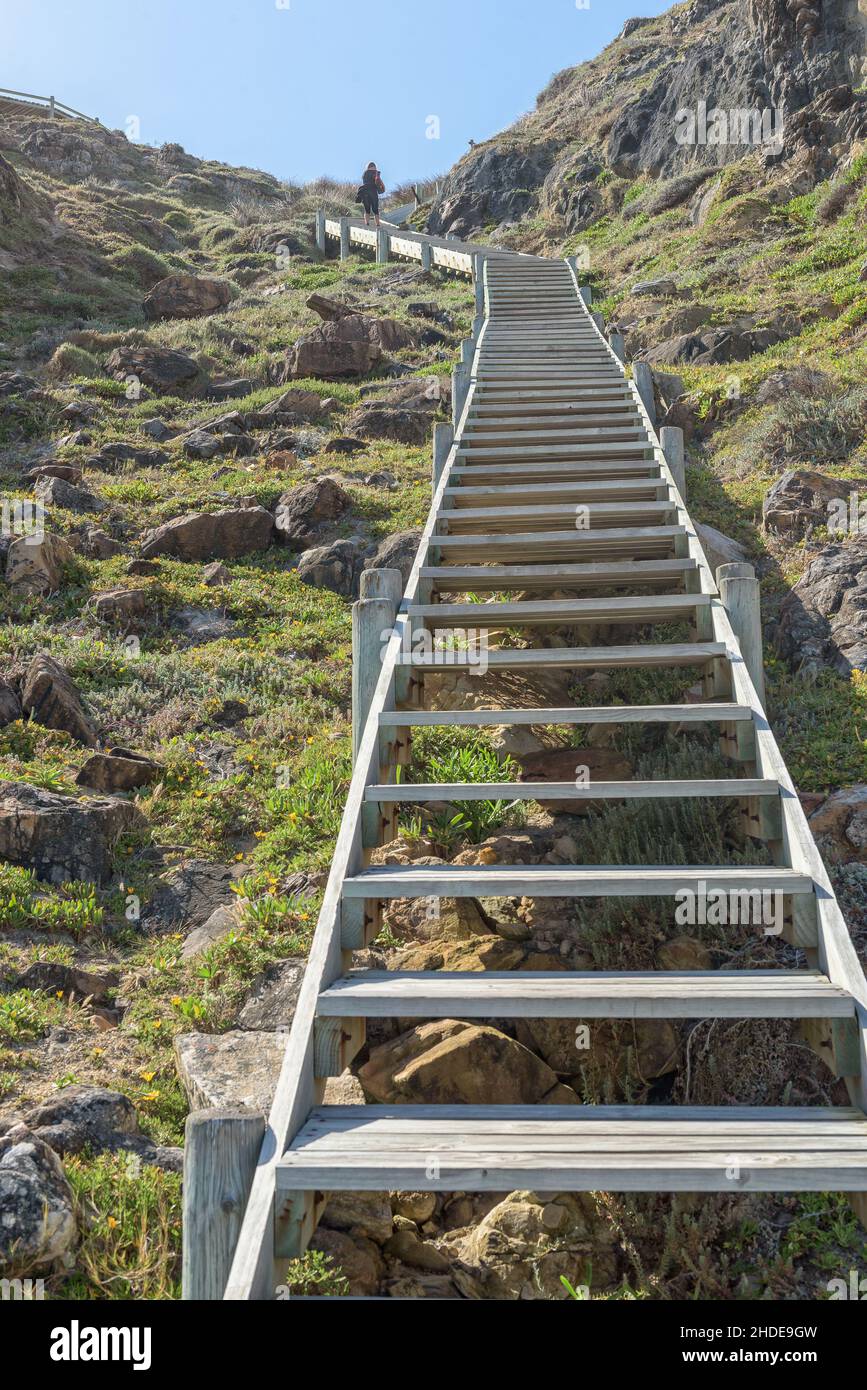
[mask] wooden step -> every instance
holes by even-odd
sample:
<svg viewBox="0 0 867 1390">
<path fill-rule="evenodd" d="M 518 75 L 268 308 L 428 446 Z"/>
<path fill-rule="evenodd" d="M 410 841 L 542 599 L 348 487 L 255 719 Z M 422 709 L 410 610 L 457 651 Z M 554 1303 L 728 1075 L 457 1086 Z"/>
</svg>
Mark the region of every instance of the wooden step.
<svg viewBox="0 0 867 1390">
<path fill-rule="evenodd" d="M 538 532 L 548 527 L 558 532 L 571 517 L 576 515 L 580 504 L 583 525 L 575 530 L 593 530 L 618 522 L 626 526 L 651 526 L 656 522 L 673 521 L 677 514 L 677 504 L 671 499 L 662 501 L 590 502 L 573 505 L 563 504 L 485 507 L 452 507 L 439 510 L 435 518 L 437 525 L 447 528 L 450 533 L 476 528 L 490 534 L 501 531 L 508 532 L 530 522 Z M 436 544 L 440 532 L 433 539 Z"/>
<path fill-rule="evenodd" d="M 627 724 L 653 724 L 752 722 L 751 707 L 731 702 L 707 703 L 702 704 L 642 706 L 607 706 L 552 708 L 449 710 L 391 710 L 380 712 L 379 723 L 381 728 L 429 727 L 489 727 L 510 726 L 551 727 L 560 725 Z"/>
<path fill-rule="evenodd" d="M 315 1190 L 496 1191 L 867 1191 L 867 1117 L 855 1107 L 527 1106 L 397 1106 L 321 1107 L 313 1110 L 276 1167 L 278 1193 Z"/>
<path fill-rule="evenodd" d="M 819 971 L 793 970 L 610 972 L 454 972 L 432 971 L 422 972 L 358 970 L 337 981 L 318 997 L 319 1016 L 346 1018 L 395 1017 L 418 1018 L 668 1018 L 853 1018 L 853 998 Z"/>
<path fill-rule="evenodd" d="M 730 892 L 775 892 L 796 896 L 813 895 L 813 878 L 790 869 L 762 866 L 670 866 L 590 865 L 578 866 L 524 865 L 488 865 L 460 866 L 445 864 L 418 866 L 410 864 L 372 867 L 344 881 L 345 899 L 395 899 L 429 897 L 552 897 L 577 898 L 674 896 L 684 890 L 695 893 Z"/>
<path fill-rule="evenodd" d="M 662 500 L 669 493 L 669 485 L 661 476 L 635 479 L 600 479 L 593 481 L 573 480 L 534 482 L 531 495 L 540 502 L 550 502 L 560 498 L 565 502 L 587 500 L 600 502 L 627 499 L 650 501 Z M 459 473 L 460 487 L 446 487 L 443 496 L 444 502 L 458 508 L 477 506 L 483 502 L 490 506 L 505 506 L 529 495 L 526 486 L 491 483 L 484 485 L 476 483 L 464 483 Z"/>
<path fill-rule="evenodd" d="M 686 575 L 695 574 L 699 566 L 694 559 L 632 560 L 620 563 L 586 563 L 523 566 L 510 565 L 424 566 L 420 571 L 420 579 L 431 581 L 435 592 L 497 592 L 510 590 L 623 586 L 634 587 L 682 582 Z"/>
<path fill-rule="evenodd" d="M 511 649 L 499 648 L 484 651 L 484 662 L 489 670 L 598 669 L 699 666 L 727 656 L 726 644 L 717 642 L 696 642 L 677 644 L 642 644 L 596 647 Z M 478 671 L 479 655 L 466 651 L 449 649 L 441 651 L 409 652 L 398 657 L 398 665 L 415 669 L 444 672 L 465 670 Z"/>
<path fill-rule="evenodd" d="M 673 554 L 675 543 L 687 535 L 685 528 L 678 526 L 656 526 L 594 529 L 587 530 L 539 531 L 499 535 L 482 533 L 433 537 L 431 543 L 439 551 L 465 556 L 473 560 L 482 558 L 481 551 L 491 558 L 497 555 L 509 555 L 514 558 L 550 560 L 554 555 L 581 557 L 588 562 L 592 559 L 609 560 L 626 554 L 635 559 L 669 556 Z"/>
<path fill-rule="evenodd" d="M 473 464 L 454 463 L 449 478 L 450 485 L 455 479 L 463 484 L 463 480 L 481 481 L 524 477 L 536 481 L 580 480 L 597 478 L 603 481 L 615 481 L 622 478 L 636 477 L 640 480 L 651 479 L 662 482 L 660 466 L 654 458 L 600 460 L 588 459 L 547 461 Z"/>
<path fill-rule="evenodd" d="M 603 444 L 622 440 L 647 441 L 648 436 L 644 426 L 624 423 L 607 426 L 585 427 L 578 425 L 566 429 L 552 428 L 533 428 L 521 433 L 519 441 L 515 441 L 515 430 L 485 432 L 483 438 L 486 446 L 504 442 L 519 442 L 523 444 L 573 442 L 577 443 L 596 442 Z M 462 447 L 474 441 L 473 436 L 478 432 L 465 430 L 462 437 Z"/>
<path fill-rule="evenodd" d="M 442 627 L 468 623 L 477 627 L 481 624 L 525 625 L 564 624 L 587 622 L 614 623 L 634 623 L 669 622 L 692 617 L 699 608 L 707 608 L 714 602 L 710 594 L 697 593 L 554 600 L 481 603 L 445 603 L 411 606 L 408 611 L 409 617 L 420 625 Z"/>
<path fill-rule="evenodd" d="M 585 458 L 596 459 L 611 457 L 630 457 L 637 459 L 653 457 L 654 447 L 651 442 L 639 439 L 635 442 L 611 443 L 600 442 L 542 445 L 523 445 L 518 439 L 510 446 L 489 446 L 472 443 L 459 443 L 456 453 L 457 458 L 472 461 L 485 459 L 506 461 L 511 458 L 526 460 L 550 458 L 555 459 Z"/>
<path fill-rule="evenodd" d="M 591 781 L 586 783 L 533 781 L 490 783 L 410 783 L 372 784 L 365 789 L 365 800 L 379 804 L 391 803 L 404 804 L 436 802 L 502 801 L 571 802 L 589 801 L 705 798 L 780 797 L 779 782 L 766 779 L 730 779 Z M 574 749 L 576 771 L 582 760 L 582 749 Z"/>
</svg>

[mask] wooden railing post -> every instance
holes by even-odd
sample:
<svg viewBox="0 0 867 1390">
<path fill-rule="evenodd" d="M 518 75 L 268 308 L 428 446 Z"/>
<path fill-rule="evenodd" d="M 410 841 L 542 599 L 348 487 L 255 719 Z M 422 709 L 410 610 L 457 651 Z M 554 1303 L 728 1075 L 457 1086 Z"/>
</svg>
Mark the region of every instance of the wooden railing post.
<svg viewBox="0 0 867 1390">
<path fill-rule="evenodd" d="M 428 273 L 432 270 L 433 262 L 433 249 L 431 243 L 427 241 L 421 241 L 421 267 L 423 272 Z"/>
<path fill-rule="evenodd" d="M 326 249 L 326 213 L 322 210 L 317 210 L 316 215 L 315 234 L 316 246 L 319 251 L 324 254 Z"/>
<path fill-rule="evenodd" d="M 344 261 L 348 259 L 351 252 L 351 242 L 350 237 L 351 219 L 343 216 L 340 220 L 340 260 Z"/>
<path fill-rule="evenodd" d="M 604 334 L 605 328 L 604 318 L 600 311 L 592 311 L 591 316 L 600 333 Z"/>
<path fill-rule="evenodd" d="M 461 344 L 461 365 L 468 368 L 471 367 L 475 353 L 476 347 L 476 343 L 471 339 L 464 339 Z"/>
<path fill-rule="evenodd" d="M 376 258 L 377 263 L 382 264 L 388 263 L 389 259 L 389 232 L 387 228 L 381 227 L 377 229 Z"/>
<path fill-rule="evenodd" d="M 656 411 L 653 378 L 651 368 L 645 361 L 633 362 L 633 379 L 640 395 L 643 403 L 651 422 L 655 427 L 656 421 Z"/>
<path fill-rule="evenodd" d="M 461 417 L 469 388 L 470 376 L 468 367 L 462 365 L 455 368 L 452 375 L 452 404 L 453 426 L 456 431 Z"/>
<path fill-rule="evenodd" d="M 453 425 L 443 422 L 439 422 L 434 425 L 433 434 L 433 452 L 432 483 L 433 491 L 436 491 L 447 458 L 453 444 L 455 431 Z"/>
<path fill-rule="evenodd" d="M 381 669 L 381 658 L 387 644 L 382 635 L 393 627 L 403 590 L 402 574 L 397 569 L 372 569 L 362 572 L 361 597 L 352 607 L 352 730 L 353 766 L 355 762 Z"/>
<path fill-rule="evenodd" d="M 609 343 L 612 350 L 622 364 L 625 360 L 624 338 L 620 332 L 613 331 L 609 333 Z"/>
<path fill-rule="evenodd" d="M 660 433 L 660 441 L 666 457 L 666 461 L 683 500 L 685 500 L 685 459 L 683 430 L 679 427 L 673 426 L 662 426 Z"/>
<path fill-rule="evenodd" d="M 211 1109 L 191 1113 L 186 1119 L 183 1176 L 183 1221 L 182 1296 L 184 1300 L 222 1301 L 266 1128 L 265 1116 L 251 1111 Z"/>
<path fill-rule="evenodd" d="M 579 288 L 579 293 L 585 304 L 589 307 L 592 303 L 592 287 L 585 285 Z"/>
<path fill-rule="evenodd" d="M 485 304 L 484 270 L 485 258 L 481 253 L 476 253 L 473 257 L 473 274 L 475 294 L 475 312 L 476 316 L 484 315 Z"/>
<path fill-rule="evenodd" d="M 760 585 L 752 565 L 744 563 L 729 563 L 717 567 L 716 576 L 721 598 L 728 613 L 732 628 L 738 640 L 745 665 L 764 709 L 765 704 L 765 690 L 761 618 Z"/>
</svg>

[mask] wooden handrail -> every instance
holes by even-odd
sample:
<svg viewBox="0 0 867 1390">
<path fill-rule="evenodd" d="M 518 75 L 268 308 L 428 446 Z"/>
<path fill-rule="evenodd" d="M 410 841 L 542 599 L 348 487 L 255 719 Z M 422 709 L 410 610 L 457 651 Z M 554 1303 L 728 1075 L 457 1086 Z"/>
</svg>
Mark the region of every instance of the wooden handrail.
<svg viewBox="0 0 867 1390">
<path fill-rule="evenodd" d="M 46 106 L 52 115 L 58 112 L 62 114 L 87 121 L 93 124 L 101 124 L 98 118 L 89 116 L 60 102 L 53 96 L 44 96 L 7 89 L 0 88 L 0 100 L 10 100 L 24 104 L 36 104 Z"/>
</svg>

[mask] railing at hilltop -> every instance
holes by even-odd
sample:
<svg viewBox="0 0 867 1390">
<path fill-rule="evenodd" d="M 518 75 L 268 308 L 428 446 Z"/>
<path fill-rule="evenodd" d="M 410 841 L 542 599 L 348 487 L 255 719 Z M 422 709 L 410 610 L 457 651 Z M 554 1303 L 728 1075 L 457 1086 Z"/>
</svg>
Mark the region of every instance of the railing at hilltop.
<svg viewBox="0 0 867 1390">
<path fill-rule="evenodd" d="M 353 247 L 372 249 L 378 262 L 384 263 L 394 258 L 420 262 L 422 270 L 440 269 L 472 278 L 477 258 L 509 256 L 513 259 L 522 257 L 522 253 L 468 243 L 449 238 L 439 238 L 393 226 L 384 221 L 381 227 L 365 226 L 362 219 L 351 217 L 333 218 L 320 211 L 316 214 L 316 246 L 325 255 L 329 238 L 340 243 L 340 259 L 347 259 Z"/>
<path fill-rule="evenodd" d="M 47 97 L 0 88 L 0 102 L 12 101 L 18 104 L 33 106 L 48 111 L 49 116 L 53 118 L 58 115 L 84 120 L 91 124 L 100 125 L 99 118 L 89 116 L 60 102 L 52 95 Z"/>
</svg>

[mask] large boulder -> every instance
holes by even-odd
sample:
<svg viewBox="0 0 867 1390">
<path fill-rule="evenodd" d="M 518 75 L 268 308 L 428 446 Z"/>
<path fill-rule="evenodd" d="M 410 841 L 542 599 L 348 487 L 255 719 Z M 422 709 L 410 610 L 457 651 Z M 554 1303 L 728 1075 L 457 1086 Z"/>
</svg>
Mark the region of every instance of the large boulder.
<svg viewBox="0 0 867 1390">
<path fill-rule="evenodd" d="M 847 544 L 825 546 L 784 600 L 780 612 L 777 634 L 777 643 L 780 653 L 800 669 L 813 672 L 827 666 L 847 676 L 854 669 L 867 671 L 867 539 L 859 538 Z"/>
<path fill-rule="evenodd" d="M 422 533 L 418 530 L 410 530 L 396 533 L 385 540 L 378 547 L 374 556 L 365 562 L 364 568 L 394 568 L 399 570 L 406 585 L 418 551 Z"/>
<path fill-rule="evenodd" d="M 25 1111 L 25 1121 L 34 1135 L 61 1156 L 108 1151 L 131 1153 L 144 1161 L 172 1171 L 180 1171 L 182 1164 L 182 1149 L 159 1146 L 141 1130 L 135 1106 L 126 1095 L 103 1087 L 75 1084 L 70 1085 Z"/>
<path fill-rule="evenodd" d="M 248 997 L 238 1016 L 238 1027 L 244 1030 L 286 1032 L 291 1025 L 306 966 L 306 960 L 302 958 L 289 958 L 275 963 L 252 983 Z"/>
<path fill-rule="evenodd" d="M 445 180 L 429 217 L 426 230 L 431 234 L 467 238 L 491 224 L 518 220 L 537 202 L 538 193 L 558 154 L 557 142 L 536 140 L 503 147 L 493 143 L 475 149 L 458 163 Z"/>
<path fill-rule="evenodd" d="M 54 592 L 60 587 L 64 568 L 74 562 L 74 552 L 68 543 L 57 535 L 47 533 L 40 536 L 22 536 L 12 541 L 7 554 L 5 577 L 8 585 L 19 593 L 37 595 L 44 595 Z"/>
<path fill-rule="evenodd" d="M 771 487 L 763 500 L 763 517 L 766 528 L 795 535 L 803 533 L 809 527 L 828 526 L 833 517 L 829 509 L 832 503 L 842 503 L 844 514 L 848 506 L 849 492 L 864 486 L 857 480 L 834 479 L 816 471 L 803 469 L 787 469 Z"/>
<path fill-rule="evenodd" d="M 457 1259 L 453 1277 L 466 1297 L 497 1300 L 564 1300 L 570 1298 L 560 1276 L 575 1284 L 591 1283 L 597 1289 L 613 1283 L 617 1274 L 617 1235 L 606 1215 L 591 1194 L 540 1194 L 524 1191 L 505 1196 L 461 1241 L 456 1251 Z"/>
<path fill-rule="evenodd" d="M 167 318 L 185 319 L 210 314 L 226 306 L 231 298 L 230 286 L 227 280 L 188 274 L 173 274 L 157 282 L 152 288 L 142 304 L 145 319 L 155 320 Z"/>
<path fill-rule="evenodd" d="M 66 732 L 77 741 L 89 747 L 94 747 L 97 742 L 96 731 L 77 687 L 63 667 L 46 653 L 39 653 L 32 660 L 26 671 L 22 685 L 21 700 L 23 711 L 43 727 Z"/>
<path fill-rule="evenodd" d="M 867 784 L 862 783 L 840 789 L 834 792 L 809 815 L 810 827 L 825 858 L 833 863 L 867 862 Z"/>
<path fill-rule="evenodd" d="M 328 589 L 344 597 L 354 597 L 357 592 L 365 547 L 358 541 L 344 539 L 304 551 L 299 560 L 297 571 L 298 577 L 305 583 L 316 587 Z"/>
<path fill-rule="evenodd" d="M 183 352 L 153 345 L 135 344 L 125 344 L 112 351 L 105 362 L 106 371 L 117 380 L 124 381 L 131 377 L 158 394 L 190 394 L 203 385 L 201 369 L 195 359 Z"/>
<path fill-rule="evenodd" d="M 0 728 L 22 717 L 22 708 L 17 689 L 4 679 L 0 677 Z"/>
<path fill-rule="evenodd" d="M 36 480 L 34 491 L 39 503 L 44 506 L 58 507 L 74 513 L 97 512 L 104 504 L 100 499 L 88 490 L 56 476 L 45 476 Z"/>
<path fill-rule="evenodd" d="M 141 550 L 142 557 L 147 558 L 157 555 L 167 555 L 186 560 L 234 559 L 267 547 L 272 539 L 274 519 L 266 509 L 255 506 L 242 508 L 228 508 L 211 513 L 189 513 L 163 524 L 146 534 Z"/>
<path fill-rule="evenodd" d="M 144 817 L 130 802 L 108 797 L 77 798 L 58 794 L 23 782 L 0 782 L 0 858 L 33 870 L 38 878 L 55 884 L 76 880 L 104 883 L 112 876 L 112 852 L 119 837 L 126 832 L 144 827 Z"/>
<path fill-rule="evenodd" d="M 382 1103 L 449 1104 L 493 1104 L 578 1103 L 576 1095 L 560 1083 L 550 1067 L 521 1044 L 492 1027 L 451 1020 L 436 1020 L 413 1028 L 372 1051 L 369 1059 L 357 1072 L 368 1099 Z"/>
<path fill-rule="evenodd" d="M 0 1267 L 4 1275 L 28 1274 L 62 1261 L 76 1244 L 77 1232 L 73 1194 L 58 1157 L 48 1145 L 31 1133 L 23 1123 L 0 1121 Z"/>
<path fill-rule="evenodd" d="M 374 319 L 361 314 L 353 313 L 324 324 L 299 338 L 290 352 L 283 374 L 283 380 L 317 377 L 327 379 L 351 378 L 367 375 L 381 364 L 386 352 L 413 345 L 417 339 L 412 331 L 392 318 Z"/>
<path fill-rule="evenodd" d="M 338 521 L 352 504 L 352 499 L 344 488 L 332 478 L 314 478 L 312 482 L 302 483 L 300 487 L 293 487 L 279 498 L 274 516 L 278 539 L 295 546 L 311 545 L 321 527 L 332 521 Z"/>
<path fill-rule="evenodd" d="M 76 776 L 76 784 L 112 794 L 131 791 L 154 782 L 164 770 L 161 764 L 146 756 L 128 749 L 117 747 L 105 752 L 94 753 L 85 763 Z"/>
<path fill-rule="evenodd" d="M 143 910 L 142 918 L 150 931 L 197 927 L 207 922 L 217 909 L 237 903 L 237 898 L 233 891 L 235 880 L 230 866 L 201 860 L 188 860 L 173 868 L 167 875 Z"/>
<path fill-rule="evenodd" d="M 387 439 L 412 445 L 422 444 L 428 439 L 431 429 L 431 412 L 404 408 L 394 408 L 373 404 L 367 404 L 360 407 L 349 417 L 346 424 L 351 433 L 363 439 Z"/>
</svg>

